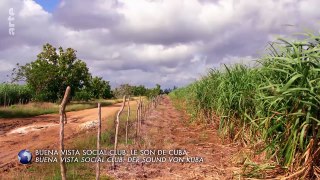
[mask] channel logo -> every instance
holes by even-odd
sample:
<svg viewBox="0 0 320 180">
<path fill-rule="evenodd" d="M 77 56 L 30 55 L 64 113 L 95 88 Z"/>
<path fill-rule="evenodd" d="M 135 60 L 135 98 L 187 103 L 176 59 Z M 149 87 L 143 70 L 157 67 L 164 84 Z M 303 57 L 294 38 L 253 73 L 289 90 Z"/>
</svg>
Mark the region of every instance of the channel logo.
<svg viewBox="0 0 320 180">
<path fill-rule="evenodd" d="M 28 150 L 25 149 L 21 150 L 18 154 L 18 159 L 20 163 L 25 164 L 29 164 L 31 162 L 32 158 L 32 153 Z"/>
</svg>

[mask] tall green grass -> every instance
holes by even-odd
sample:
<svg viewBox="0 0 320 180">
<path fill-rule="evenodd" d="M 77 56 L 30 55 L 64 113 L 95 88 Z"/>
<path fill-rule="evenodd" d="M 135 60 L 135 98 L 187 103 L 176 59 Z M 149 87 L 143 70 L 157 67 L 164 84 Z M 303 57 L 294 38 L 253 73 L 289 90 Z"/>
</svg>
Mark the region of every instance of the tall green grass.
<svg viewBox="0 0 320 180">
<path fill-rule="evenodd" d="M 31 90 L 25 85 L 11 84 L 0 84 L 0 105 L 6 106 L 19 103 L 23 104 L 27 103 L 31 100 L 32 94 Z"/>
<path fill-rule="evenodd" d="M 291 168 L 296 170 L 300 167 L 304 167 L 302 174 L 311 176 L 315 166 L 320 166 L 319 129 L 320 121 L 320 37 L 312 34 L 306 34 L 306 39 L 298 41 L 288 41 L 280 38 L 276 43 L 270 45 L 269 54 L 259 60 L 257 67 L 249 67 L 239 64 L 231 66 L 225 66 L 220 69 L 211 69 L 207 75 L 200 80 L 186 87 L 178 89 L 170 94 L 172 98 L 187 104 L 186 110 L 194 120 L 201 117 L 201 119 L 210 120 L 213 114 L 217 114 L 220 118 L 219 125 L 219 131 L 222 136 L 227 136 L 235 140 L 240 139 L 246 144 L 254 144 L 263 142 L 263 150 L 267 152 L 270 158 L 284 167 Z"/>
</svg>

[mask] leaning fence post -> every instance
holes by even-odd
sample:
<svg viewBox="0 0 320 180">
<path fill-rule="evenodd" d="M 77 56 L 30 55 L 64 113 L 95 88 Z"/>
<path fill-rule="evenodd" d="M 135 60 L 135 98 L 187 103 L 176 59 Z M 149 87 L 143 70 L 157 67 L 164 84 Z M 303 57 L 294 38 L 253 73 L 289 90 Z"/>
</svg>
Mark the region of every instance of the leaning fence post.
<svg viewBox="0 0 320 180">
<path fill-rule="evenodd" d="M 126 124 L 126 144 L 128 144 L 128 128 L 130 113 L 130 95 L 128 98 L 128 112 Z"/>
<path fill-rule="evenodd" d="M 100 145 L 101 129 L 101 103 L 98 103 L 98 125 L 97 140 L 97 148 L 98 152 L 100 151 Z M 97 161 L 96 168 L 96 180 L 99 180 L 100 178 L 100 161 Z M 97 158 L 99 158 L 99 153 L 98 153 L 97 154 Z"/>
<path fill-rule="evenodd" d="M 64 149 L 64 127 L 66 115 L 65 112 L 66 105 L 68 101 L 69 96 L 71 89 L 69 85 L 66 89 L 62 102 L 61 102 L 59 111 L 60 117 L 60 154 L 59 152 L 60 158 L 60 164 L 61 176 L 62 180 L 66 180 L 66 171 L 67 171 L 65 163 L 63 160 L 63 156 L 62 153 Z"/>
<path fill-rule="evenodd" d="M 118 112 L 116 120 L 116 125 L 115 123 L 116 127 L 115 137 L 114 148 L 113 161 L 112 165 L 114 170 L 115 168 L 115 161 L 114 161 L 117 149 L 118 139 L 118 134 L 119 126 L 120 116 L 124 108 L 126 100 L 126 96 L 124 96 L 123 99 L 122 107 L 121 108 Z"/>
</svg>

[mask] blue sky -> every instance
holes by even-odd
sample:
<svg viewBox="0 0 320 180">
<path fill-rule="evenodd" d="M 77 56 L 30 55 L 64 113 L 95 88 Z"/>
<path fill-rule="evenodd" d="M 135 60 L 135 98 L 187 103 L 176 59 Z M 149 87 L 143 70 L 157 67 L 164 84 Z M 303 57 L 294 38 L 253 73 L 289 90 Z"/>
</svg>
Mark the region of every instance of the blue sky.
<svg viewBox="0 0 320 180">
<path fill-rule="evenodd" d="M 36 2 L 42 6 L 46 11 L 51 12 L 56 8 L 60 1 L 61 0 L 35 0 L 35 2 Z"/>
</svg>

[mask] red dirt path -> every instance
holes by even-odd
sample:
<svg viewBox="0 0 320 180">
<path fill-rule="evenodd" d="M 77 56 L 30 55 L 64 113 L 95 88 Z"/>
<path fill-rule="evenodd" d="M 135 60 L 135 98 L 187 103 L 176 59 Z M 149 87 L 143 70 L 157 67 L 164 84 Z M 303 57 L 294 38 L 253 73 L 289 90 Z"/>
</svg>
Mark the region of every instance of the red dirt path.
<svg viewBox="0 0 320 180">
<path fill-rule="evenodd" d="M 17 159 L 17 155 L 19 151 L 23 149 L 27 149 L 32 151 L 36 149 L 47 148 L 53 147 L 58 144 L 59 134 L 59 114 L 50 114 L 29 118 L 24 118 L 4 119 L 0 118 L 0 124 L 2 131 L 0 135 L 0 172 L 5 171 L 13 167 L 18 166 L 23 166 L 18 163 Z M 92 109 L 88 109 L 79 111 L 68 112 L 67 115 L 68 124 L 65 125 L 65 138 L 67 139 L 71 138 L 81 131 L 80 125 L 84 123 L 91 121 L 97 120 L 98 112 L 97 108 Z M 102 107 L 102 118 L 105 118 L 114 115 L 119 108 L 121 104 L 116 104 L 106 107 Z M 32 126 L 33 128 L 29 128 L 27 133 L 11 133 L 20 128 L 29 127 L 27 126 Z M 29 131 L 31 129 L 34 131 Z"/>
</svg>

